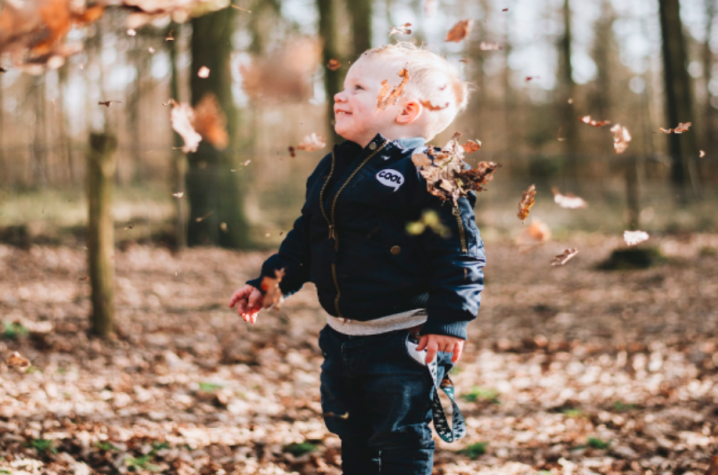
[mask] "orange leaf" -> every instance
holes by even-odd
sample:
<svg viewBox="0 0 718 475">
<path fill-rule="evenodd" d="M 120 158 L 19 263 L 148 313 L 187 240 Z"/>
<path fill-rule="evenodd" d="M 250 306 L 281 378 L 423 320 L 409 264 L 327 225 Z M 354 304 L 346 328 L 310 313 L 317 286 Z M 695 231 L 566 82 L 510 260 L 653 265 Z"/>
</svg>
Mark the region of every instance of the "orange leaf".
<svg viewBox="0 0 718 475">
<path fill-rule="evenodd" d="M 423 106 L 432 111 L 436 111 L 445 109 L 445 108 L 449 107 L 450 103 L 448 102 L 446 103 L 442 106 L 438 106 L 434 105 L 431 101 L 427 100 L 421 100 L 420 102 Z"/>
<path fill-rule="evenodd" d="M 466 153 L 472 153 L 481 149 L 481 141 L 466 140 L 468 141 L 466 143 L 462 145 Z"/>
<path fill-rule="evenodd" d="M 574 248 L 575 249 L 566 249 L 561 255 L 556 255 L 551 263 L 552 266 L 561 266 L 565 265 L 568 261 L 578 254 L 578 249 Z"/>
<path fill-rule="evenodd" d="M 17 367 L 21 369 L 25 369 L 31 366 L 30 361 L 23 357 L 17 352 L 13 352 L 9 357 L 7 361 L 8 367 Z"/>
<path fill-rule="evenodd" d="M 296 148 L 302 150 L 310 152 L 318 150 L 326 146 L 326 140 L 323 136 L 313 133 L 312 134 L 305 136 L 301 142 Z"/>
<path fill-rule="evenodd" d="M 616 154 L 622 153 L 627 149 L 628 145 L 631 140 L 631 136 L 627 129 L 619 124 L 615 124 L 610 130 L 614 135 L 614 150 Z"/>
<path fill-rule="evenodd" d="M 284 269 L 275 270 L 275 279 L 267 276 L 263 277 L 260 285 L 265 294 L 263 300 L 263 305 L 266 309 L 272 306 L 279 309 L 283 299 L 283 295 L 279 287 L 281 281 L 285 274 Z"/>
<path fill-rule="evenodd" d="M 202 139 L 201 135 L 197 133 L 192 124 L 194 112 L 189 104 L 173 102 L 171 113 L 171 124 L 173 129 L 181 136 L 184 141 L 182 149 L 183 153 L 196 152 L 199 144 Z"/>
<path fill-rule="evenodd" d="M 472 28 L 473 24 L 473 20 L 469 19 L 467 20 L 462 20 L 456 23 L 447 34 L 445 38 L 445 42 L 459 42 L 468 36 Z"/>
<path fill-rule="evenodd" d="M 666 134 L 674 133 L 679 134 L 688 131 L 692 124 L 691 122 L 687 122 L 685 123 L 679 123 L 677 127 L 669 129 L 659 128 L 659 132 L 660 131 Z"/>
<path fill-rule="evenodd" d="M 518 205 L 518 212 L 517 216 L 524 222 L 528 216 L 530 212 L 530 208 L 535 204 L 535 196 L 536 194 L 535 185 L 531 185 L 527 190 L 523 192 L 521 200 Z"/>
<path fill-rule="evenodd" d="M 609 120 L 605 120 L 601 121 L 592 120 L 590 115 L 585 115 L 587 116 L 582 117 L 579 119 L 581 122 L 594 127 L 602 127 L 611 123 Z"/>
<path fill-rule="evenodd" d="M 194 128 L 201 137 L 214 146 L 218 150 L 224 150 L 229 144 L 229 136 L 226 130 L 226 117 L 223 112 L 216 97 L 213 93 L 206 93 L 195 107 L 191 121 Z"/>
<path fill-rule="evenodd" d="M 331 71 L 336 71 L 341 67 L 341 63 L 336 59 L 330 59 L 327 64 L 326 67 Z"/>
<path fill-rule="evenodd" d="M 387 80 L 382 81 L 382 88 L 378 96 L 378 109 L 386 109 L 388 106 L 396 104 L 404 91 L 404 88 L 410 77 L 408 70 L 403 68 L 398 74 L 402 78 L 402 82 L 397 86 L 392 89 Z"/>
<path fill-rule="evenodd" d="M 407 35 L 411 34 L 412 30 L 409 28 L 413 25 L 410 23 L 405 23 L 405 24 L 398 26 L 395 27 L 393 26 L 390 28 L 389 35 L 390 36 L 397 34 L 402 35 Z"/>
<path fill-rule="evenodd" d="M 585 200 L 572 194 L 568 192 L 564 195 L 560 193 L 556 187 L 552 187 L 551 190 L 554 196 L 554 202 L 563 208 L 570 209 L 576 209 L 585 208 L 589 205 Z"/>
</svg>

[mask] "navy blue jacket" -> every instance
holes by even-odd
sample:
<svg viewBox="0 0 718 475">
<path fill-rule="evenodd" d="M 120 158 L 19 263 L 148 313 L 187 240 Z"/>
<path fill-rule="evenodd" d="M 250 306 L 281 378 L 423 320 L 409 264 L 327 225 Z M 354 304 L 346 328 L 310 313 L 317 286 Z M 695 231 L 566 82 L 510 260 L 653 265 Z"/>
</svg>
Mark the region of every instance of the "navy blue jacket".
<svg viewBox="0 0 718 475">
<path fill-rule="evenodd" d="M 477 316 L 483 284 L 484 249 L 474 217 L 475 194 L 460 198 L 457 207 L 427 192 L 427 183 L 411 160 L 414 149 L 425 146 L 422 139 L 404 139 L 389 141 L 379 134 L 363 149 L 356 143 L 348 141 L 334 147 L 334 152 L 323 158 L 307 181 L 305 202 L 301 214 L 275 254 L 264 262 L 260 277 L 247 283 L 259 288 L 262 276 L 275 276 L 275 270 L 284 269 L 285 275 L 280 284 L 281 291 L 288 296 L 299 290 L 306 281 L 315 283 L 322 307 L 331 315 L 359 321 L 372 320 L 395 313 L 421 308 L 427 308 L 428 318 L 422 329 L 423 334 L 447 335 L 466 339 L 466 325 Z M 424 210 L 434 210 L 451 233 L 449 237 L 442 237 L 428 229 L 418 236 L 406 233 L 407 223 L 420 220 Z"/>
</svg>

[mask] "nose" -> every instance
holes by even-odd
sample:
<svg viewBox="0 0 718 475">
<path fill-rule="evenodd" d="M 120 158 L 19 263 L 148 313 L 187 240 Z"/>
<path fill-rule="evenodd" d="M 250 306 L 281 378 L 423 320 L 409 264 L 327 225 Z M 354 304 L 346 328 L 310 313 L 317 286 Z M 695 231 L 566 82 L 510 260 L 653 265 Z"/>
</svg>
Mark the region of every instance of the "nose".
<svg viewBox="0 0 718 475">
<path fill-rule="evenodd" d="M 343 91 L 339 92 L 334 95 L 334 101 L 337 103 L 341 103 L 346 102 L 346 99 Z"/>
</svg>

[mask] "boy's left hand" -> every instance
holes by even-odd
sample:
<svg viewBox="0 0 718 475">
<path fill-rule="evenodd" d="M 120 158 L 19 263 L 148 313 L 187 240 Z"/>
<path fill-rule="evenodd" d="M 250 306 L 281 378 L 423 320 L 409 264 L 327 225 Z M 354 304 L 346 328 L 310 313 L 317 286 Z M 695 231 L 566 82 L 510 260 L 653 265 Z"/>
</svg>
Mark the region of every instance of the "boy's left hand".
<svg viewBox="0 0 718 475">
<path fill-rule="evenodd" d="M 458 362 L 462 352 L 465 341 L 463 339 L 450 336 L 429 334 L 422 336 L 417 347 L 417 351 L 422 351 L 427 348 L 426 363 L 428 364 L 434 359 L 438 351 L 453 353 L 451 361 L 454 363 Z"/>
</svg>

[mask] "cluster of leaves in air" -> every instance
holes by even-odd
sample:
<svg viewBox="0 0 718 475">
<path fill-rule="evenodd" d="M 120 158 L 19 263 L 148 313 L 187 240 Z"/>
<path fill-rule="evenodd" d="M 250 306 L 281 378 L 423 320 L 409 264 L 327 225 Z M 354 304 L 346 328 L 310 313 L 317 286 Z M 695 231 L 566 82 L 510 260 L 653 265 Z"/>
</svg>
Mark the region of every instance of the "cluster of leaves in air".
<svg viewBox="0 0 718 475">
<path fill-rule="evenodd" d="M 493 174 L 500 165 L 490 161 L 480 161 L 473 170 L 464 160 L 465 153 L 471 153 L 480 149 L 481 142 L 470 140 L 462 146 L 459 142 L 461 134 L 456 132 L 443 149 L 438 150 L 429 148 L 424 152 L 414 153 L 411 159 L 427 182 L 427 188 L 430 193 L 444 200 L 452 200 L 455 204 L 461 196 L 465 196 L 471 191 L 479 192 L 485 190 L 484 186 L 493 179 Z"/>
<path fill-rule="evenodd" d="M 219 150 L 225 149 L 229 143 L 229 136 L 226 130 L 226 118 L 215 95 L 211 93 L 206 93 L 193 109 L 188 103 L 178 103 L 171 99 L 170 104 L 172 105 L 171 116 L 172 127 L 182 138 L 184 142 L 182 149 L 184 153 L 196 152 L 200 142 L 204 139 Z"/>
<path fill-rule="evenodd" d="M 85 1 L 63 0 L 27 0 L 23 2 L 5 1 L 0 12 L 0 54 L 9 54 L 15 66 L 32 74 L 41 74 L 46 68 L 55 69 L 63 65 L 67 57 L 82 50 L 81 43 L 65 43 L 66 36 L 73 27 L 84 27 L 99 19 L 110 5 L 125 9 L 131 12 L 127 19 L 127 28 L 134 29 L 162 17 L 171 16 L 173 21 L 182 23 L 193 17 L 225 8 L 230 4 L 229 0 L 122 0 L 118 2 L 102 1 L 89 7 Z"/>
<path fill-rule="evenodd" d="M 398 74 L 402 79 L 401 83 L 397 86 L 393 87 L 389 84 L 388 80 L 383 80 L 381 84 L 382 88 L 379 93 L 377 100 L 377 110 L 384 110 L 388 107 L 397 103 L 399 98 L 403 95 L 404 89 L 410 78 L 409 72 L 406 68 L 402 68 Z"/>
</svg>

